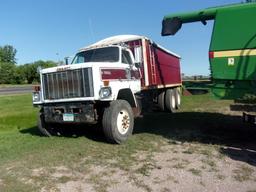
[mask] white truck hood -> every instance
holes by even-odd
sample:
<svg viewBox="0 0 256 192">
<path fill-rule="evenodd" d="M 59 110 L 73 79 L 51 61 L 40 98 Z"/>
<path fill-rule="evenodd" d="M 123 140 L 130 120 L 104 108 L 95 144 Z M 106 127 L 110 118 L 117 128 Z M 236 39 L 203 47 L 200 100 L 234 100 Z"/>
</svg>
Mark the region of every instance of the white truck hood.
<svg viewBox="0 0 256 192">
<path fill-rule="evenodd" d="M 121 63 L 113 62 L 115 63 L 107 62 L 87 62 L 89 63 L 84 63 L 76 64 L 66 65 L 49 68 L 43 69 L 41 71 L 42 74 L 49 73 L 58 72 L 62 71 L 73 70 L 82 68 L 97 67 L 101 68 L 102 67 L 119 68 L 118 66 L 120 66 L 120 68 L 125 68 L 124 67 Z"/>
</svg>

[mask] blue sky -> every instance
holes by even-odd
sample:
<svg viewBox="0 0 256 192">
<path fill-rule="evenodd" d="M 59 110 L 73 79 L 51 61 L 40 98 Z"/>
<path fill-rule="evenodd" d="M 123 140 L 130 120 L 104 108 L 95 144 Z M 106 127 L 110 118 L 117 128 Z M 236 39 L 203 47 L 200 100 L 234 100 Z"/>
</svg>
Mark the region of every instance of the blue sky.
<svg viewBox="0 0 256 192">
<path fill-rule="evenodd" d="M 203 26 L 201 23 L 196 23 L 184 25 L 181 31 L 175 36 L 160 37 L 162 17 L 167 14 L 191 11 L 214 6 L 241 2 L 241 0 L 220 0 L 216 1 L 210 0 L 164 0 L 160 1 L 154 0 L 130 0 L 128 1 L 116 0 L 26 0 L 0 0 L 0 46 L 8 44 L 13 45 L 17 50 L 17 64 L 23 64 L 33 62 L 37 60 L 52 60 L 56 61 L 61 60 L 66 56 L 72 55 L 80 48 L 110 36 L 122 34 L 135 34 L 147 36 L 159 44 L 172 51 L 182 56 L 182 72 L 188 75 L 209 75 L 208 50 L 213 22 L 209 22 L 207 26 Z"/>
</svg>

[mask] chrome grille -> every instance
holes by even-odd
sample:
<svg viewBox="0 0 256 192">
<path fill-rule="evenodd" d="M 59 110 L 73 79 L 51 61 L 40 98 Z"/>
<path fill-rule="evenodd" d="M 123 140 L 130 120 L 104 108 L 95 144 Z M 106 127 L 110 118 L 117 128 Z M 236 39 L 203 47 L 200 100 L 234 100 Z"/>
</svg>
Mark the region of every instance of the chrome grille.
<svg viewBox="0 0 256 192">
<path fill-rule="evenodd" d="M 63 99 L 71 98 L 88 97 L 93 97 L 93 88 L 92 69 L 90 68 L 84 68 L 82 69 L 70 70 L 57 72 L 53 73 L 43 74 L 42 79 L 43 79 L 43 83 L 44 99 L 48 100 Z"/>
</svg>

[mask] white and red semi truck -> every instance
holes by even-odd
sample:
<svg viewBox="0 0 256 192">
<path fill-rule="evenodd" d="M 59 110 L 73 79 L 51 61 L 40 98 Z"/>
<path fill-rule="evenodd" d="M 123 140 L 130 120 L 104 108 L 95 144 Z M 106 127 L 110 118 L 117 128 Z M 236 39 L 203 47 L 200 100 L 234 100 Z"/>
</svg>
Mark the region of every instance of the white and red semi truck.
<svg viewBox="0 0 256 192">
<path fill-rule="evenodd" d="M 181 88 L 180 57 L 176 54 L 166 49 L 155 43 L 147 37 L 134 35 L 120 35 L 105 39 L 79 50 L 75 56 L 71 64 L 41 70 L 40 75 L 41 81 L 40 85 L 33 94 L 33 104 L 40 107 L 38 119 L 38 127 L 41 133 L 47 136 L 55 135 L 60 133 L 59 125 L 68 124 L 71 126 L 75 124 L 92 124 L 101 123 L 105 136 L 110 142 L 117 143 L 122 143 L 132 134 L 134 123 L 134 118 L 139 116 L 142 111 L 149 110 L 154 106 L 158 106 L 163 111 L 175 112 L 179 107 L 181 100 Z"/>
</svg>

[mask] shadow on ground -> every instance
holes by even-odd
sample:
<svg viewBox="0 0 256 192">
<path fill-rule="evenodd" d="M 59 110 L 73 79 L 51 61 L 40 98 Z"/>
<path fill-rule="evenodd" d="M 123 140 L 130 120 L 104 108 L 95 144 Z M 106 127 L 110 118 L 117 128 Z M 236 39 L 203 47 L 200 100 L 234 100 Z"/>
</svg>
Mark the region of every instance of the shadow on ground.
<svg viewBox="0 0 256 192">
<path fill-rule="evenodd" d="M 195 142 L 207 144 L 215 144 L 223 146 L 220 150 L 220 152 L 235 160 L 243 161 L 255 166 L 256 166 L 256 127 L 243 123 L 241 116 L 231 116 L 218 113 L 198 112 L 180 112 L 182 113 L 170 114 L 163 113 L 161 114 L 151 114 L 147 115 L 142 119 L 138 119 L 136 125 L 134 134 L 149 133 L 160 135 L 172 141 L 187 142 Z"/>
<path fill-rule="evenodd" d="M 67 125 L 65 126 L 57 127 L 58 131 L 61 133 L 60 137 L 75 138 L 81 137 L 85 137 L 91 140 L 98 142 L 107 142 L 104 136 L 103 132 L 100 127 L 96 125 L 92 126 L 84 125 Z M 20 133 L 25 134 L 29 134 L 35 136 L 44 137 L 46 137 L 42 135 L 36 126 L 34 127 L 28 128 L 20 130 Z"/>
<path fill-rule="evenodd" d="M 216 113 L 200 112 L 181 112 L 179 113 L 172 114 L 164 113 L 153 113 L 145 115 L 143 118 L 140 118 L 135 121 L 134 134 L 139 134 L 148 133 L 162 136 L 170 140 L 170 142 L 176 141 L 183 142 L 195 142 L 207 144 L 215 144 L 223 146 L 219 151 L 233 159 L 246 162 L 255 166 L 256 166 L 256 127 L 253 127 L 242 122 L 241 116 L 233 116 Z M 99 126 L 88 126 L 84 125 L 82 126 L 77 126 L 76 128 L 69 126 L 64 127 L 65 132 L 64 137 L 79 137 L 84 136 L 92 140 L 99 142 L 106 142 L 104 135 Z M 36 127 L 29 128 L 19 131 L 24 134 L 30 134 L 40 136 L 40 134 Z"/>
</svg>

